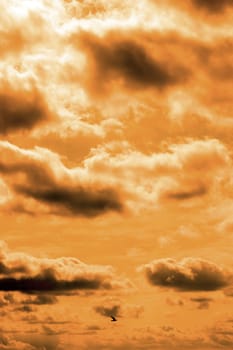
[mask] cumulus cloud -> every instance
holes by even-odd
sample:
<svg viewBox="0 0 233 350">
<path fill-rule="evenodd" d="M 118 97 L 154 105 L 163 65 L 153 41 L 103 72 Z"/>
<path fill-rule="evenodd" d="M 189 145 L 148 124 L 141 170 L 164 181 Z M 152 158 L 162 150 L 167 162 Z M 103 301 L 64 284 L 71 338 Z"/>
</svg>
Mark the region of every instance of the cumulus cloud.
<svg viewBox="0 0 233 350">
<path fill-rule="evenodd" d="M 9 252 L 5 245 L 2 245 L 0 253 L 0 291 L 18 291 L 26 293 L 41 293 L 50 292 L 54 294 L 62 294 L 72 292 L 77 292 L 80 290 L 108 290 L 130 286 L 130 282 L 126 280 L 117 277 L 114 272 L 111 266 L 86 265 L 76 258 L 66 257 L 54 259 L 44 258 L 38 258 L 22 253 Z M 47 301 L 42 297 L 35 300 L 39 303 Z"/>
<path fill-rule="evenodd" d="M 152 285 L 164 288 L 169 288 L 181 291 L 214 291 L 223 289 L 232 284 L 233 280 L 233 275 L 232 271 L 223 268 L 212 262 L 198 258 L 186 258 L 178 262 L 176 260 L 168 258 L 169 259 L 161 259 L 155 260 L 148 264 L 143 265 L 140 269 L 144 272 L 148 280 Z"/>
</svg>

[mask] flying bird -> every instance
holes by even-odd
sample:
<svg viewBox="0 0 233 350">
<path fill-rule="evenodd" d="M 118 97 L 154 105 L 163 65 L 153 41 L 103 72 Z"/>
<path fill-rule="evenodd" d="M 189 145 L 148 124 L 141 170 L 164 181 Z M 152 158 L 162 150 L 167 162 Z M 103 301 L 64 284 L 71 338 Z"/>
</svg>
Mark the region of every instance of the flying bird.
<svg viewBox="0 0 233 350">
<path fill-rule="evenodd" d="M 111 319 L 112 322 L 116 322 L 118 320 L 113 316 L 109 316 L 113 319 Z"/>
</svg>

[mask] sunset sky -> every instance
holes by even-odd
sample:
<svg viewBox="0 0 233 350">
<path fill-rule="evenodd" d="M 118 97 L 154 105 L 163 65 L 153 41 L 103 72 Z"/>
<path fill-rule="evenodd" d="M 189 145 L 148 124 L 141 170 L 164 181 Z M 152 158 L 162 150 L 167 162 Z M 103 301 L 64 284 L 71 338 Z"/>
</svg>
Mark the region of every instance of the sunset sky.
<svg viewBox="0 0 233 350">
<path fill-rule="evenodd" d="M 0 251 L 0 350 L 204 350 L 233 349 L 233 89 L 233 0 L 0 0 L 0 218 L 1 226 Z M 117 322 L 111 322 L 111 315 L 117 318 Z"/>
</svg>

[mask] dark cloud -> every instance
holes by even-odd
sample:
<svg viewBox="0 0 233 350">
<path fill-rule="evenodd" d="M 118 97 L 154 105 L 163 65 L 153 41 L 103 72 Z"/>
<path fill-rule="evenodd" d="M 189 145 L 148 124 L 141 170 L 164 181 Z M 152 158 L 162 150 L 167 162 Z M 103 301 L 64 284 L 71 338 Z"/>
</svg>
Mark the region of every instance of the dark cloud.
<svg viewBox="0 0 233 350">
<path fill-rule="evenodd" d="M 103 316 L 110 317 L 110 316 L 119 317 L 135 318 L 139 318 L 142 313 L 144 312 L 144 308 L 142 305 L 134 304 L 123 304 L 119 301 L 115 300 L 104 300 L 101 305 L 94 306 L 94 310 L 99 314 Z"/>
<path fill-rule="evenodd" d="M 56 214 L 62 213 L 59 208 L 63 210 L 63 215 L 81 215 L 89 217 L 96 216 L 105 213 L 109 211 L 116 211 L 120 212 L 123 208 L 119 198 L 117 194 L 114 190 L 108 189 L 92 189 L 77 187 L 73 188 L 57 187 L 54 184 L 54 188 L 40 189 L 39 188 L 31 189 L 24 186 L 15 186 L 16 191 L 27 196 L 49 205 L 54 205 L 59 209 L 51 211 Z"/>
<path fill-rule="evenodd" d="M 223 289 L 232 283 L 232 273 L 211 262 L 197 258 L 187 258 L 179 262 L 172 259 L 163 259 L 155 260 L 148 264 L 142 266 L 141 269 L 144 271 L 149 282 L 153 285 L 166 288 L 170 288 L 182 291 L 211 291 Z"/>
<path fill-rule="evenodd" d="M 106 86 L 109 88 L 114 81 L 124 85 L 129 88 L 137 89 L 140 88 L 153 88 L 162 89 L 183 81 L 188 77 L 188 71 L 181 66 L 175 64 L 172 61 L 168 62 L 158 54 L 158 59 L 149 50 L 137 41 L 133 35 L 127 37 L 123 32 L 109 32 L 105 37 L 101 38 L 93 34 L 87 33 L 82 33 L 79 38 L 82 45 L 82 49 L 87 52 L 89 72 L 91 75 L 92 87 L 95 83 L 93 77 L 96 79 L 96 89 Z"/>
<path fill-rule="evenodd" d="M 12 190 L 17 194 L 26 198 L 31 198 L 47 207 L 47 213 L 51 213 L 56 215 L 71 216 L 69 215 L 91 217 L 106 213 L 110 211 L 121 212 L 124 208 L 120 197 L 115 189 L 112 189 L 110 185 L 100 184 L 93 184 L 94 176 L 91 182 L 87 175 L 81 182 L 80 178 L 80 168 L 69 169 L 65 167 L 57 155 L 44 149 L 40 149 L 30 152 L 20 149 L 4 141 L 0 147 L 6 151 L 13 157 L 7 161 L 3 153 L 0 156 L 0 172 L 10 181 Z M 20 203 L 15 202 L 13 206 L 13 210 L 33 214 L 32 207 L 26 208 Z M 19 183 L 17 179 L 20 174 L 25 175 Z M 4 268 L 0 262 L 0 271 Z M 10 180 L 15 176 L 15 183 Z M 38 207 L 34 209 L 37 213 Z M 15 161 L 11 162 L 14 157 Z"/>
<path fill-rule="evenodd" d="M 27 129 L 31 129 L 36 125 L 49 118 L 49 112 L 45 102 L 43 98 L 36 88 L 27 91 L 23 91 L 11 88 L 7 86 L 2 86 L 0 89 L 0 134 L 6 134 L 12 131 Z"/>
<path fill-rule="evenodd" d="M 175 0 L 151 0 L 152 3 L 159 4 L 168 8 L 177 7 L 185 11 L 194 20 L 200 21 L 200 15 L 204 14 L 206 20 L 211 22 L 212 19 L 217 17 L 221 18 L 225 13 L 225 11 L 233 6 L 233 0 L 181 0 L 178 2 Z"/>
<path fill-rule="evenodd" d="M 191 199 L 196 197 L 200 197 L 206 194 L 207 194 L 207 190 L 204 186 L 200 186 L 199 188 L 189 191 L 172 192 L 166 195 L 168 198 L 178 200 L 186 200 Z"/>
<path fill-rule="evenodd" d="M 0 258 L 7 269 L 0 273 L 0 291 L 18 291 L 26 293 L 42 293 L 49 292 L 55 294 L 68 294 L 80 290 L 107 290 L 129 286 L 128 281 L 116 277 L 111 267 L 107 266 L 91 265 L 87 265 L 75 258 L 70 257 L 54 259 L 43 259 L 37 258 L 21 253 L 9 253 L 3 245 Z M 52 302 L 55 300 L 51 298 L 40 297 L 34 300 L 34 303 Z"/>
<path fill-rule="evenodd" d="M 114 304 L 116 305 L 102 306 L 97 306 L 94 308 L 96 312 L 103 316 L 109 317 L 113 316 L 115 317 L 119 317 L 121 314 L 121 306 L 118 304 Z"/>
<path fill-rule="evenodd" d="M 233 6 L 233 0 L 191 0 L 195 7 L 206 10 L 211 13 L 217 13 L 222 11 L 229 6 Z"/>
<path fill-rule="evenodd" d="M 89 280 L 84 278 L 77 279 L 72 281 L 61 280 L 57 281 L 54 276 L 41 276 L 39 275 L 32 278 L 20 278 L 22 279 L 14 278 L 0 278 L 0 291 L 21 291 L 26 293 L 41 292 L 57 292 L 57 293 L 65 291 L 79 290 L 88 289 L 92 290 L 101 289 L 111 289 L 111 286 L 106 283 L 104 286 L 101 279 L 93 279 Z"/>
</svg>

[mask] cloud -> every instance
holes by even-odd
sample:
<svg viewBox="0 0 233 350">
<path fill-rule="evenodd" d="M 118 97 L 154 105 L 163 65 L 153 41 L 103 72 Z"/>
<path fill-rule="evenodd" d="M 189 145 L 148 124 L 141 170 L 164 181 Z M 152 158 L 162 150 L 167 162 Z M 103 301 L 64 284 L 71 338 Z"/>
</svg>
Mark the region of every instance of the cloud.
<svg viewBox="0 0 233 350">
<path fill-rule="evenodd" d="M 73 189 L 57 187 L 45 189 L 46 190 L 29 189 L 25 186 L 17 186 L 16 191 L 22 194 L 42 202 L 42 203 L 54 205 L 63 209 L 64 209 L 64 214 L 69 213 L 72 215 L 83 215 L 89 217 L 96 216 L 104 213 L 110 211 L 121 211 L 122 206 L 116 194 L 113 190 L 109 189 L 100 189 L 94 190 L 82 187 Z M 54 210 L 54 213 L 59 213 L 59 210 Z"/>
<path fill-rule="evenodd" d="M 5 245 L 2 245 L 0 253 L 0 291 L 19 291 L 25 293 L 44 293 L 49 292 L 53 294 L 69 294 L 69 292 L 77 292 L 80 290 L 88 290 L 92 291 L 99 290 L 109 290 L 119 288 L 130 287 L 130 282 L 126 280 L 119 278 L 115 275 L 111 266 L 88 265 L 83 263 L 76 258 L 66 257 L 54 259 L 44 258 L 37 258 L 26 254 L 9 252 Z M 39 303 L 47 301 L 43 297 L 35 300 Z"/>
<path fill-rule="evenodd" d="M 121 306 L 119 305 L 114 305 L 110 306 L 97 306 L 94 308 L 96 312 L 103 316 L 111 317 L 112 316 L 117 317 L 121 316 L 120 311 Z"/>
<path fill-rule="evenodd" d="M 35 311 L 35 307 L 34 309 L 31 305 L 22 305 L 24 306 L 16 307 L 14 310 L 14 312 L 17 312 L 30 313 Z"/>
<path fill-rule="evenodd" d="M 169 288 L 181 291 L 214 291 L 223 289 L 232 284 L 233 280 L 233 273 L 229 270 L 220 267 L 214 263 L 200 258 L 186 258 L 178 262 L 176 260 L 168 258 L 169 259 L 161 259 L 155 260 L 148 264 L 143 265 L 139 270 L 144 272 L 148 280 L 152 285 L 164 288 Z"/>
<path fill-rule="evenodd" d="M 210 302 L 214 301 L 213 300 L 212 298 L 204 297 L 195 297 L 197 298 L 193 298 L 189 299 L 193 302 L 194 302 L 198 304 L 198 309 L 209 309 Z"/>
<path fill-rule="evenodd" d="M 49 119 L 49 114 L 48 107 L 44 99 L 39 91 L 35 87 L 25 90 L 19 88 L 8 86 L 7 84 L 3 84 L 0 88 L 0 134 L 6 134 L 13 131 L 22 130 L 26 130 L 30 129 L 44 121 Z"/>
<path fill-rule="evenodd" d="M 166 298 L 166 303 L 171 306 L 184 306 L 185 303 L 184 300 L 180 299 L 168 298 Z"/>
<path fill-rule="evenodd" d="M 39 294 L 41 295 L 37 295 L 35 298 L 31 298 L 31 297 L 22 301 L 23 304 L 28 305 L 49 305 L 56 304 L 58 302 L 58 298 L 57 300 L 56 296 L 48 294 Z"/>
<path fill-rule="evenodd" d="M 64 165 L 59 155 L 44 148 L 36 147 L 31 150 L 23 149 L 4 141 L 0 141 L 0 172 L 5 183 L 8 187 L 8 194 L 2 205 L 7 211 L 22 212 L 33 215 L 48 214 L 64 216 L 81 216 L 92 217 L 111 212 L 121 213 L 127 210 L 137 210 L 143 208 L 148 208 L 158 203 L 165 204 L 169 201 L 190 201 L 208 194 L 210 195 L 214 189 L 221 188 L 221 181 L 227 178 L 231 165 L 228 149 L 216 139 L 191 141 L 183 144 L 170 145 L 166 151 L 159 153 L 145 154 L 133 148 L 127 143 L 120 148 L 117 152 L 108 145 L 94 149 L 84 161 L 76 167 L 70 168 Z"/>
<path fill-rule="evenodd" d="M 227 148 L 217 140 L 196 140 L 185 143 L 169 145 L 167 150 L 162 152 L 146 154 L 131 148 L 130 146 L 121 152 L 114 153 L 106 147 L 97 149 L 85 161 L 85 165 L 91 172 L 95 172 L 97 176 L 104 176 L 104 179 L 111 179 L 117 183 L 129 193 L 124 197 L 132 202 L 132 208 L 136 205 L 149 206 L 160 203 L 166 204 L 172 201 L 188 201 L 202 197 L 207 194 L 211 193 L 213 189 L 221 186 L 221 179 L 227 177 L 228 170 L 231 162 Z"/>
<path fill-rule="evenodd" d="M 225 295 L 228 297 L 233 297 L 233 286 L 231 286 L 227 288 L 224 290 Z"/>
<path fill-rule="evenodd" d="M 9 293 L 4 293 L 6 294 L 0 295 L 0 308 L 7 306 L 8 306 L 15 303 L 14 297 L 13 294 Z"/>
<path fill-rule="evenodd" d="M 68 13 L 76 18 L 81 19 L 88 18 L 86 19 L 100 18 L 104 20 L 110 16 L 115 16 L 117 17 L 123 14 L 125 9 L 130 9 L 130 5 L 132 6 L 128 0 L 119 2 L 118 0 L 113 0 L 110 2 L 106 2 L 106 0 L 98 0 L 98 3 L 94 0 L 90 0 L 79 2 L 81 1 L 74 1 L 64 0 L 66 9 L 67 9 Z"/>
<path fill-rule="evenodd" d="M 117 192 L 111 186 L 104 183 L 95 183 L 94 177 L 88 180 L 88 174 L 86 175 L 82 168 L 78 168 L 70 170 L 64 166 L 59 157 L 59 156 L 47 150 L 38 147 L 31 151 L 21 149 L 7 142 L 0 142 L 0 147 L 1 151 L 5 150 L 5 154 L 0 156 L 0 172 L 9 179 L 12 192 L 22 196 L 27 199 L 32 199 L 39 202 L 43 205 L 44 212 L 51 213 L 59 215 L 67 215 L 93 217 L 111 211 L 121 212 L 123 208 L 120 197 Z M 33 208 L 30 204 L 28 210 L 21 204 L 17 204 L 17 198 L 14 210 L 17 211 L 21 210 L 26 212 L 33 213 Z"/>
<path fill-rule="evenodd" d="M 188 190 L 190 191 L 186 191 L 172 192 L 168 193 L 167 197 L 172 199 L 179 200 L 192 199 L 190 198 L 199 197 L 204 195 L 207 193 L 207 189 L 202 185 L 200 185 L 199 188 Z"/>
<path fill-rule="evenodd" d="M 38 348 L 33 346 L 30 344 L 26 342 L 14 339 L 7 336 L 3 334 L 0 334 L 0 350 L 38 350 Z"/>
<path fill-rule="evenodd" d="M 122 31 L 109 31 L 105 36 L 101 37 L 89 32 L 83 32 L 70 38 L 74 45 L 78 42 L 84 52 L 87 56 L 88 69 L 90 76 L 90 80 L 87 85 L 96 93 L 99 93 L 101 88 L 106 94 L 111 86 L 118 84 L 129 89 L 139 89 L 152 88 L 160 90 L 164 89 L 175 84 L 182 83 L 186 80 L 189 74 L 187 69 L 182 66 L 171 61 L 167 62 L 159 52 L 158 59 L 140 42 L 134 38 L 136 34 L 143 37 L 142 33 L 133 32 L 129 35 Z"/>
<path fill-rule="evenodd" d="M 38 317 L 38 313 L 31 314 L 31 313 L 21 318 L 21 320 L 30 324 L 40 324 L 59 325 L 63 325 L 73 323 L 71 324 L 79 323 L 69 318 L 68 320 L 66 319 L 61 319 L 61 317 L 60 316 L 58 320 L 57 318 L 50 316 L 42 317 Z"/>
<path fill-rule="evenodd" d="M 108 317 L 115 316 L 113 317 L 139 318 L 139 316 L 143 313 L 144 309 L 142 305 L 123 303 L 121 301 L 117 300 L 106 299 L 102 301 L 101 305 L 96 305 L 94 308 L 95 312 L 103 316 Z"/>
<path fill-rule="evenodd" d="M 232 348 L 233 344 L 233 334 L 232 327 L 228 322 L 228 320 L 225 320 L 225 323 L 224 321 L 220 323 L 221 322 L 218 323 L 209 330 L 210 336 L 210 338 L 213 342 L 215 344 L 219 347 L 223 347 L 227 349 L 230 348 L 228 349 Z"/>
<path fill-rule="evenodd" d="M 200 18 L 199 15 L 203 13 L 204 13 L 205 17 L 205 19 L 211 23 L 212 17 L 223 17 L 223 15 L 225 15 L 226 10 L 231 9 L 233 5 L 233 4 L 232 0 L 220 0 L 222 1 L 216 0 L 181 0 L 178 4 L 176 1 L 172 0 L 168 0 L 160 2 L 160 0 L 152 0 L 152 2 L 156 4 L 160 3 L 164 6 L 165 5 L 170 11 L 173 7 L 177 7 L 186 11 L 190 18 L 195 21 L 195 20 L 200 22 Z M 205 16 L 208 15 L 207 17 Z"/>
<path fill-rule="evenodd" d="M 1 3 L 1 9 L 0 18 L 1 22 L 0 33 L 0 44 L 1 54 L 9 59 L 9 57 L 16 59 L 19 57 L 20 59 L 30 53 L 35 53 L 36 50 L 42 50 L 43 44 L 50 42 L 52 36 L 54 40 L 54 23 L 52 24 L 49 19 L 53 15 L 55 22 L 58 15 L 62 13 L 61 1 L 57 0 L 56 5 L 50 4 L 46 4 L 46 2 L 42 0 L 38 0 L 37 3 L 32 5 L 28 2 L 24 3 L 19 7 L 19 5 L 16 1 L 12 0 L 7 1 L 3 0 Z"/>
<path fill-rule="evenodd" d="M 204 9 L 210 13 L 218 13 L 226 9 L 227 7 L 232 6 L 233 6 L 233 4 L 232 0 L 220 0 L 222 1 L 216 0 L 191 0 L 192 2 L 197 8 Z"/>
</svg>

